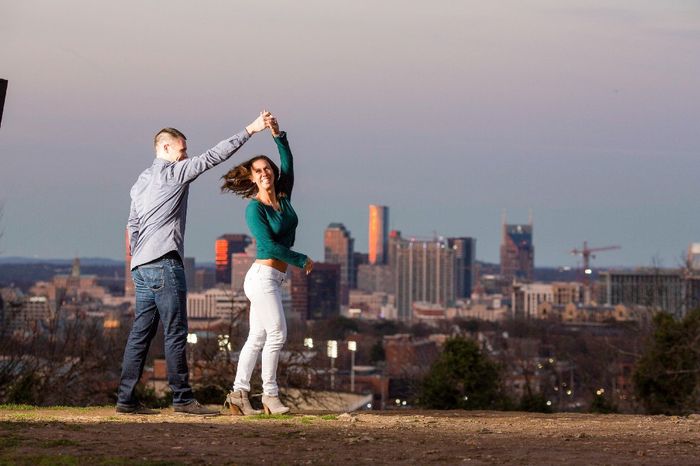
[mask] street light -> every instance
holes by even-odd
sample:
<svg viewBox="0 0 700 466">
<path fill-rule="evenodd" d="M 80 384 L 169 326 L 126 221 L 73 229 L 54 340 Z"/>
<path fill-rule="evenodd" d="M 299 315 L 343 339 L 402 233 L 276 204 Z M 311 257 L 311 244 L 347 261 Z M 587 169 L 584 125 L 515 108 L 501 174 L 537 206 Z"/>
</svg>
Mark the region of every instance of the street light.
<svg viewBox="0 0 700 466">
<path fill-rule="evenodd" d="M 351 392 L 355 392 L 355 354 L 357 350 L 357 342 L 351 340 L 347 342 L 348 346 L 348 349 L 351 353 Z"/>
<path fill-rule="evenodd" d="M 335 370 L 334 366 L 334 362 L 338 355 L 338 345 L 336 340 L 328 340 L 327 343 L 327 355 L 330 359 L 331 363 L 330 376 L 331 388 L 333 391 L 335 381 L 334 376 Z"/>
<path fill-rule="evenodd" d="M 218 335 L 218 346 L 220 351 L 223 352 L 229 351 L 230 352 L 232 348 L 230 341 L 229 335 Z"/>
</svg>

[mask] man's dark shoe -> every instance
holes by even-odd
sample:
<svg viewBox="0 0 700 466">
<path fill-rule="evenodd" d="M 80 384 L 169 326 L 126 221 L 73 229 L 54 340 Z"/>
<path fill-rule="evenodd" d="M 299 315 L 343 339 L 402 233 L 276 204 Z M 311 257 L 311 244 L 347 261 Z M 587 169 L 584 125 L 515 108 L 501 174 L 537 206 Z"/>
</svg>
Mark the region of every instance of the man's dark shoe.
<svg viewBox="0 0 700 466">
<path fill-rule="evenodd" d="M 116 412 L 119 414 L 149 415 L 160 414 L 160 411 L 151 409 L 140 403 L 132 406 L 118 405 L 116 407 Z"/>
<path fill-rule="evenodd" d="M 180 405 L 173 405 L 175 413 L 208 416 L 215 416 L 221 414 L 219 409 L 214 410 L 214 409 L 207 408 L 201 405 L 196 399 L 186 404 Z"/>
</svg>

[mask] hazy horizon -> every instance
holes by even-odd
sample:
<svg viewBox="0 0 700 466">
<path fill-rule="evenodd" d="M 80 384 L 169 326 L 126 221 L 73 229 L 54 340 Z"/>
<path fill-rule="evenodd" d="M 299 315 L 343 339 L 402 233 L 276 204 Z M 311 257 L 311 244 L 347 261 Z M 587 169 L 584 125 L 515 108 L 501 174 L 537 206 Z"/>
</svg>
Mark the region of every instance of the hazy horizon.
<svg viewBox="0 0 700 466">
<path fill-rule="evenodd" d="M 700 242 L 700 192 L 697 188 L 700 108 L 700 2 L 635 0 L 459 2 L 271 2 L 137 2 L 103 3 L 0 0 L 0 77 L 9 81 L 0 136 L 0 202 L 4 203 L 0 256 L 123 258 L 129 190 L 139 173 L 153 161 L 151 137 L 160 127 L 175 126 L 187 134 L 190 157 L 198 154 L 246 126 L 265 107 L 276 113 L 294 151 L 296 175 L 294 206 L 301 220 L 294 249 L 323 260 L 323 231 L 330 222 L 342 222 L 353 234 L 356 250 L 366 252 L 368 204 L 382 204 L 390 207 L 390 226 L 408 236 L 469 236 L 477 238 L 477 260 L 498 263 L 502 209 L 507 209 L 509 223 L 527 223 L 529 208 L 534 212 L 535 266 L 576 266 L 579 261 L 567 253 L 587 240 L 591 247 L 620 245 L 623 249 L 599 254 L 593 266 L 677 266 L 689 243 Z M 213 262 L 215 237 L 228 232 L 247 233 L 243 215 L 246 201 L 219 193 L 219 177 L 231 166 L 258 152 L 278 157 L 268 134 L 255 135 L 231 160 L 201 176 L 191 185 L 185 252 L 203 262 Z"/>
</svg>

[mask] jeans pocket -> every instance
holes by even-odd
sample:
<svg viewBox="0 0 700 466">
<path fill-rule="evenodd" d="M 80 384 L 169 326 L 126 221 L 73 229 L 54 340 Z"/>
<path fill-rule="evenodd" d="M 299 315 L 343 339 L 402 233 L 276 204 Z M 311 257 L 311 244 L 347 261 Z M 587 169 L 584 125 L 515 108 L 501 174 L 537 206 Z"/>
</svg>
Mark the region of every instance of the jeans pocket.
<svg viewBox="0 0 700 466">
<path fill-rule="evenodd" d="M 149 288 L 154 291 L 160 290 L 164 285 L 164 266 L 149 266 L 147 267 L 139 267 L 139 271 L 144 281 L 144 284 Z"/>
</svg>

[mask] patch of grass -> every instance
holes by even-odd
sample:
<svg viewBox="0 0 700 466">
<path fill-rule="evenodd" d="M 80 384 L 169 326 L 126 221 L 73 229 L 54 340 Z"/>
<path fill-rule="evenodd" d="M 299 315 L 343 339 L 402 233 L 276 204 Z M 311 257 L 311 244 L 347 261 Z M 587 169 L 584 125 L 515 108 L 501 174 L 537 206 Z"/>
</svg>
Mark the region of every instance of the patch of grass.
<svg viewBox="0 0 700 466">
<path fill-rule="evenodd" d="M 301 423 L 304 424 L 312 424 L 313 422 L 316 418 L 316 416 L 303 416 L 300 420 Z"/>
<path fill-rule="evenodd" d="M 258 414 L 256 415 L 248 416 L 244 416 L 243 419 L 248 420 L 289 420 L 294 418 L 294 416 L 287 414 Z"/>
<path fill-rule="evenodd" d="M 21 404 L 0 404 L 0 410 L 34 410 L 38 408 L 36 407 L 31 405 Z"/>
<path fill-rule="evenodd" d="M 37 419 L 36 415 L 33 413 L 21 413 L 16 414 L 11 414 L 8 419 L 8 420 L 18 422 L 25 422 L 32 421 Z"/>
<path fill-rule="evenodd" d="M 112 415 L 105 418 L 103 419 L 106 421 L 118 421 L 116 422 L 122 421 L 129 420 L 124 417 L 116 415 Z"/>
<path fill-rule="evenodd" d="M 327 414 L 327 415 L 320 416 L 322 420 L 337 420 L 338 418 L 338 416 L 334 414 Z"/>
<path fill-rule="evenodd" d="M 76 446 L 80 443 L 69 439 L 52 439 L 54 440 L 49 440 L 41 443 L 40 446 L 44 448 L 50 448 L 70 446 Z"/>
</svg>

